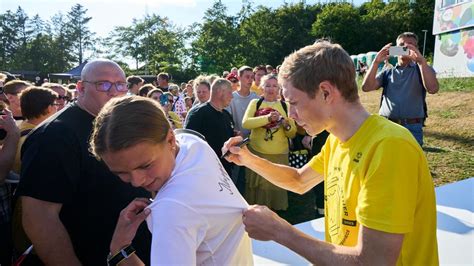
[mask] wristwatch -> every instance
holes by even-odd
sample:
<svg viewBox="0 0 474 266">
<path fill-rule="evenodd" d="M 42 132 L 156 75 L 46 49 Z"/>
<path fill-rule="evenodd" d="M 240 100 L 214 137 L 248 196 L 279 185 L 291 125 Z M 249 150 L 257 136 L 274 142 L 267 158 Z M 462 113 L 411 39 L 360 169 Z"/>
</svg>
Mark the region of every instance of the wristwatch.
<svg viewBox="0 0 474 266">
<path fill-rule="evenodd" d="M 113 256 L 111 252 L 107 257 L 107 265 L 112 266 L 118 265 L 121 262 L 125 259 L 129 258 L 132 254 L 136 252 L 137 251 L 133 248 L 134 247 L 130 245 L 128 246 L 123 248 L 116 254 L 114 255 Z"/>
</svg>

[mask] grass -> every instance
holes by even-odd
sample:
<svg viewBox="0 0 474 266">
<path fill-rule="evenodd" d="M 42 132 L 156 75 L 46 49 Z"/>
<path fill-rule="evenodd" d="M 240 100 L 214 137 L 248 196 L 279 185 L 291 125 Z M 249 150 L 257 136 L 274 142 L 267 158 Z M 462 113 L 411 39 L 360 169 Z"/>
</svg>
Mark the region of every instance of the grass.
<svg viewBox="0 0 474 266">
<path fill-rule="evenodd" d="M 424 129 L 424 151 L 426 155 L 435 186 L 458 181 L 474 176 L 474 78 L 448 78 L 439 80 L 441 90 L 436 94 L 427 96 L 428 112 L 429 116 Z M 315 194 L 311 192 L 301 196 L 289 192 L 289 209 L 284 212 L 277 213 L 292 224 L 304 222 L 318 217 L 314 209 Z M 370 113 L 377 113 L 379 107 L 381 90 L 373 92 L 360 92 L 361 102 Z"/>
<path fill-rule="evenodd" d="M 474 91 L 474 78 L 442 78 L 444 79 L 439 79 L 440 87 L 441 89 L 442 87 L 442 91 L 447 92 L 459 91 L 470 92 Z"/>
</svg>

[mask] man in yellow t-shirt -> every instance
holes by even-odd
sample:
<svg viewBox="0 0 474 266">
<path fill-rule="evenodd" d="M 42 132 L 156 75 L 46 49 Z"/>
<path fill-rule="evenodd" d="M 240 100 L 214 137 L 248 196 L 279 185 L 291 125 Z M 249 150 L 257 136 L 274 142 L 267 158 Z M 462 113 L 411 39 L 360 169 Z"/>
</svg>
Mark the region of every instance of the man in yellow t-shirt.
<svg viewBox="0 0 474 266">
<path fill-rule="evenodd" d="M 248 167 L 274 184 L 297 193 L 303 193 L 325 180 L 325 225 L 326 241 L 321 241 L 304 234 L 264 206 L 251 206 L 244 214 L 243 220 L 250 237 L 261 240 L 273 240 L 291 249 L 315 264 L 343 265 L 350 264 L 375 265 L 439 265 L 436 235 L 436 212 L 434 188 L 425 155 L 408 130 L 377 115 L 370 115 L 360 103 L 353 64 L 348 54 L 337 44 L 321 41 L 303 48 L 287 57 L 280 69 L 279 80 L 283 88 L 283 95 L 290 105 L 289 115 L 312 136 L 326 130 L 331 133 L 320 153 L 301 169 L 296 169 L 286 166 L 273 164 L 252 154 L 245 148 L 234 147 L 240 138 L 229 139 L 224 148 L 230 149 L 231 155 L 227 157 L 229 161 Z"/>
<path fill-rule="evenodd" d="M 251 91 L 256 93 L 257 95 L 261 95 L 263 94 L 263 90 L 260 87 L 261 80 L 263 76 L 267 74 L 266 69 L 267 68 L 263 65 L 259 65 L 259 66 L 254 67 L 253 71 L 254 75 L 254 80 L 250 89 Z"/>
</svg>

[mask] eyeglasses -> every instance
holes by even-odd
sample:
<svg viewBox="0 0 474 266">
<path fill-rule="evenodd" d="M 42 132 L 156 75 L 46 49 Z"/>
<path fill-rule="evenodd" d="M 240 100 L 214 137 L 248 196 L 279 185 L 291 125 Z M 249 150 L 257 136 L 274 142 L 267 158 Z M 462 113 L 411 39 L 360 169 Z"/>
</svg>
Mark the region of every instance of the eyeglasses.
<svg viewBox="0 0 474 266">
<path fill-rule="evenodd" d="M 124 92 L 128 91 L 127 83 L 125 82 L 115 82 L 115 83 L 107 81 L 100 81 L 96 82 L 86 81 L 82 81 L 82 82 L 94 84 L 96 88 L 96 90 L 103 92 L 108 92 L 112 87 L 112 85 L 115 85 L 116 90 L 120 92 Z"/>
</svg>

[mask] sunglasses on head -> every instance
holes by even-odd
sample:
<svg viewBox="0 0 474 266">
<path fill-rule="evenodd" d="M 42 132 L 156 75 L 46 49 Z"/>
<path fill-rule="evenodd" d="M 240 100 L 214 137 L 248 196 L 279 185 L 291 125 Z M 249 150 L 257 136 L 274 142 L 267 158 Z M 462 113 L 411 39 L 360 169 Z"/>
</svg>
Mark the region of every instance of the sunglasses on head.
<svg viewBox="0 0 474 266">
<path fill-rule="evenodd" d="M 67 96 L 62 96 L 60 95 L 56 98 L 59 100 L 64 100 L 68 101 L 71 99 Z"/>
</svg>

